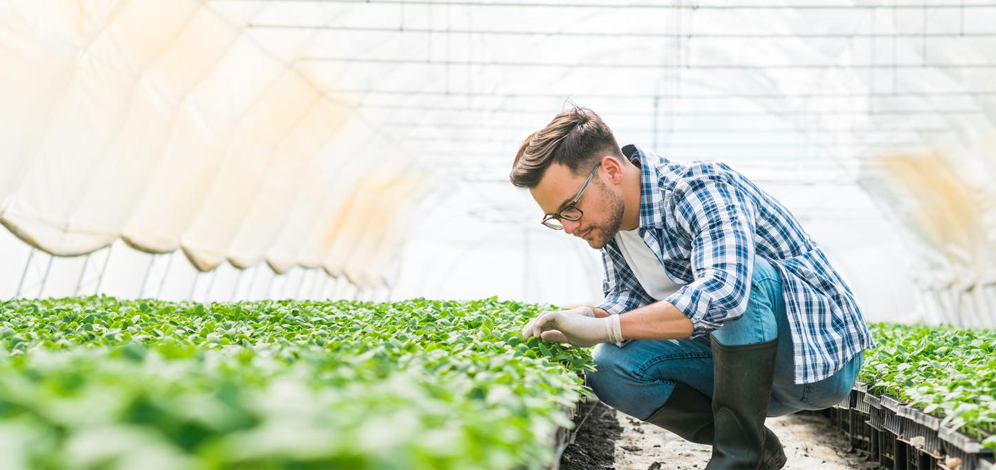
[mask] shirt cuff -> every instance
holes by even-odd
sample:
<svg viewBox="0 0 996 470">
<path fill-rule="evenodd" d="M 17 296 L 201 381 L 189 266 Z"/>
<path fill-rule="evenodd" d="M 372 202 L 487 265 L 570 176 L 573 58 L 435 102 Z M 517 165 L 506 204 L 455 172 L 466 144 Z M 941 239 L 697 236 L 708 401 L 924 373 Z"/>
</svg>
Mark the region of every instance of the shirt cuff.
<svg viewBox="0 0 996 470">
<path fill-rule="evenodd" d="M 682 287 L 676 292 L 667 297 L 665 301 L 669 302 L 691 321 L 693 328 L 693 332 L 689 338 L 696 338 L 706 336 L 711 332 L 720 328 L 723 324 L 705 320 L 707 311 L 699 311 L 700 309 L 707 308 L 707 303 L 704 307 L 700 294 L 686 285 Z"/>
<path fill-rule="evenodd" d="M 613 302 L 605 301 L 594 306 L 597 308 L 599 308 L 605 311 L 611 315 L 615 315 L 623 313 L 626 311 L 626 305 L 621 302 Z"/>
</svg>

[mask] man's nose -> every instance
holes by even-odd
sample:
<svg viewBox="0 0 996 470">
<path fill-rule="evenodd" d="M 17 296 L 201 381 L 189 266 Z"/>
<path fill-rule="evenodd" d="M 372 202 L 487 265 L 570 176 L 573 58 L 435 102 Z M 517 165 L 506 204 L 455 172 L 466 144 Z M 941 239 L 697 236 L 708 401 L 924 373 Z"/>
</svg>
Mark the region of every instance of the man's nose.
<svg viewBox="0 0 996 470">
<path fill-rule="evenodd" d="M 563 219 L 562 218 L 561 222 L 564 227 L 564 229 L 567 234 L 571 234 L 580 227 L 580 221 L 571 221 Z"/>
</svg>

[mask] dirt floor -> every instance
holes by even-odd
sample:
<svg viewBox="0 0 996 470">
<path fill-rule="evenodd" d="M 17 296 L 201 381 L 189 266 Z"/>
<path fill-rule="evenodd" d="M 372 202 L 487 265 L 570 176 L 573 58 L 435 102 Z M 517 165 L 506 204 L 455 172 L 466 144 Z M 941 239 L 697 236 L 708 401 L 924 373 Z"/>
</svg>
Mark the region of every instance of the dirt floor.
<svg viewBox="0 0 996 470">
<path fill-rule="evenodd" d="M 598 403 L 576 437 L 574 443 L 566 448 L 559 468 L 567 470 L 590 469 L 641 470 L 691 470 L 704 468 L 711 454 L 711 447 L 688 442 L 669 432 L 636 419 Z M 831 470 L 872 469 L 877 466 L 863 460 L 858 454 L 847 452 L 848 446 L 845 438 L 831 426 L 829 419 L 813 414 L 798 414 L 790 416 L 768 419 L 766 423 L 778 436 L 785 447 L 788 458 L 786 470 L 797 470 L 818 468 Z M 611 447 L 612 456 L 607 455 Z"/>
<path fill-rule="evenodd" d="M 623 429 L 619 420 L 623 415 L 597 401 L 590 401 L 582 405 L 581 416 L 588 416 L 575 437 L 575 441 L 565 449 L 560 462 L 560 470 L 604 470 L 616 468 L 615 463 L 616 442 L 620 439 Z"/>
</svg>

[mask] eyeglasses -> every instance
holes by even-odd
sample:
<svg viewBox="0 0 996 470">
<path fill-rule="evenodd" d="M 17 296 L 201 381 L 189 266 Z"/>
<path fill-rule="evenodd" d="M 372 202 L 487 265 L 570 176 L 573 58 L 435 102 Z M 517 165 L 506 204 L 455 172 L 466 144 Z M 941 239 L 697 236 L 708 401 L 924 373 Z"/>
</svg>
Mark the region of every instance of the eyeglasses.
<svg viewBox="0 0 996 470">
<path fill-rule="evenodd" d="M 591 171 L 580 190 L 568 206 L 556 214 L 547 214 L 540 223 L 554 230 L 563 230 L 564 227 L 560 220 L 577 221 L 583 216 L 583 213 L 576 205 L 581 196 L 588 186 L 601 162 L 599 161 Z"/>
</svg>

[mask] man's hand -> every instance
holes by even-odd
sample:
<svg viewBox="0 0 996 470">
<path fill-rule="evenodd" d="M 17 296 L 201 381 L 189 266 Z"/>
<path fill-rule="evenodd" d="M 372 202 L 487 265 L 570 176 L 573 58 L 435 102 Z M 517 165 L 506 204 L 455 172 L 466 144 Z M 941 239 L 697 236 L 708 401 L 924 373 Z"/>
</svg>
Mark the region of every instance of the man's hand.
<svg viewBox="0 0 996 470">
<path fill-rule="evenodd" d="M 562 311 L 549 311 L 541 313 L 538 317 L 530 321 L 523 330 L 523 339 L 528 339 L 531 335 L 547 341 L 562 342 L 567 342 L 576 346 L 586 347 L 605 342 L 610 340 L 609 335 L 613 326 L 618 329 L 618 318 L 594 318 L 590 308 L 582 307 L 577 309 Z M 617 339 L 621 341 L 621 333 Z"/>
<path fill-rule="evenodd" d="M 560 310 L 560 313 L 581 315 L 593 318 L 596 317 L 591 307 L 585 306 L 581 306 L 573 309 L 565 310 Z M 536 317 L 530 320 L 525 326 L 522 331 L 524 340 L 532 335 L 533 327 L 537 320 L 545 314 L 547 313 L 551 313 L 551 311 L 543 311 Z"/>
</svg>

